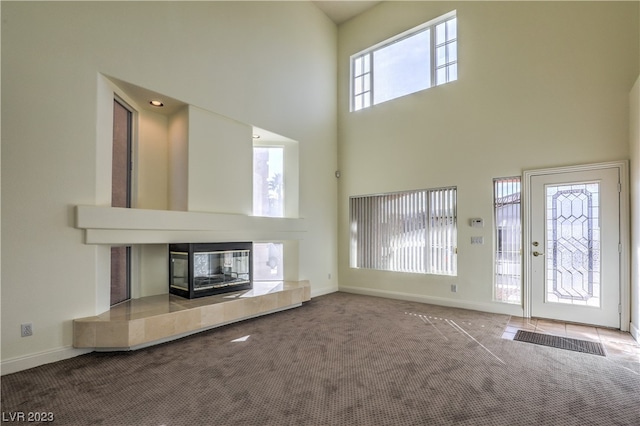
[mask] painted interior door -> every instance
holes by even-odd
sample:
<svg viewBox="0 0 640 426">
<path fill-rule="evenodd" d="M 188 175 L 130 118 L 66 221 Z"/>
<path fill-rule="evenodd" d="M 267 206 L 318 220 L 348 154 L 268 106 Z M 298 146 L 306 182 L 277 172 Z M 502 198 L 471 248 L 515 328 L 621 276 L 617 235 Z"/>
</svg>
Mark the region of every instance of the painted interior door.
<svg viewBox="0 0 640 426">
<path fill-rule="evenodd" d="M 610 327 L 620 328 L 620 252 L 620 211 L 619 168 L 605 168 L 601 169 L 531 176 L 531 246 L 527 247 L 531 270 L 531 316 Z"/>
</svg>

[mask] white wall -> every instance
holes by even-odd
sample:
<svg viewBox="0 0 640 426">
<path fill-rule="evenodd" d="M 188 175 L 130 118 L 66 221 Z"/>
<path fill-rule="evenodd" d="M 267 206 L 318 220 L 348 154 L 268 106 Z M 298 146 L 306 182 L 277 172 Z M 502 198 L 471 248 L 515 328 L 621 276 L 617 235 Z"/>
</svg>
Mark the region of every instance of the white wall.
<svg viewBox="0 0 640 426">
<path fill-rule="evenodd" d="M 339 27 L 339 164 L 342 174 L 339 187 L 340 259 L 340 288 L 508 313 L 521 313 L 522 309 L 493 303 L 492 178 L 518 175 L 528 169 L 625 159 L 629 158 L 628 94 L 638 74 L 638 2 L 385 2 Z M 458 186 L 458 277 L 416 275 L 349 269 L 348 196 L 446 186 Z M 459 80 L 454 82 L 353 113 L 349 113 L 349 56 L 394 35 L 453 10 L 457 9 L 458 24 Z M 468 223 L 471 217 L 482 217 L 486 224 L 482 230 L 471 229 Z M 470 236 L 484 236 L 485 244 L 470 246 Z M 449 292 L 452 283 L 457 284 L 458 293 Z"/>
<path fill-rule="evenodd" d="M 168 184 L 169 210 L 188 211 L 188 193 L 186 189 L 188 186 L 188 133 L 189 107 L 184 107 L 169 117 L 168 137 L 169 141 L 168 178 Z"/>
<path fill-rule="evenodd" d="M 69 2 L 2 2 L 2 48 L 2 245 L 12 249 L 2 257 L 2 366 L 42 362 L 72 355 L 72 319 L 95 314 L 103 302 L 108 248 L 84 244 L 84 232 L 74 227 L 74 205 L 108 205 L 105 176 L 110 174 L 100 166 L 104 154 L 96 140 L 108 140 L 105 123 L 98 123 L 97 99 L 107 90 L 100 75 L 106 75 L 167 95 L 191 105 L 290 137 L 300 142 L 300 213 L 309 228 L 304 240 L 292 246 L 299 246 L 298 278 L 311 280 L 313 294 L 337 289 L 336 228 L 337 186 L 333 173 L 336 168 L 336 56 L 337 34 L 335 26 L 311 2 Z M 171 205 L 168 195 L 169 177 L 141 167 L 140 204 L 157 208 Z M 153 155 L 158 163 L 171 155 L 169 142 L 153 138 L 141 142 L 140 155 Z M 33 322 L 34 336 L 20 339 L 20 323 Z M 164 119 L 149 116 L 140 126 L 157 130 Z M 148 247 L 146 264 L 152 264 L 157 247 Z M 166 145 L 154 153 L 153 141 Z M 155 291 L 152 286 L 141 291 Z"/>
<path fill-rule="evenodd" d="M 188 184 L 186 189 L 188 196 L 188 211 L 230 213 L 252 215 L 252 186 L 253 172 L 252 130 L 251 126 L 227 118 L 199 108 L 189 106 L 188 162 Z"/>
<path fill-rule="evenodd" d="M 168 208 L 168 146 L 168 118 L 163 115 L 141 110 L 139 114 L 139 122 L 137 152 L 135 153 L 138 175 L 136 181 L 136 203 L 134 207 L 140 208 L 164 210 Z"/>
</svg>

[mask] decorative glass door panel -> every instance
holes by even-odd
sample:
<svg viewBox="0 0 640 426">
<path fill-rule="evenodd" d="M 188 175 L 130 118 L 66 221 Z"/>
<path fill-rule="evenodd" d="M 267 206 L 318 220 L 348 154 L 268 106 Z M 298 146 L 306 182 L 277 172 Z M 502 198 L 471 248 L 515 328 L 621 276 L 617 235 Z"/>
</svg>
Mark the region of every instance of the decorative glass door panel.
<svg viewBox="0 0 640 426">
<path fill-rule="evenodd" d="M 546 298 L 548 303 L 560 303 L 601 307 L 600 292 L 600 241 L 599 198 L 600 184 L 596 182 L 570 185 L 546 185 L 546 231 L 547 235 L 546 260 Z"/>
<path fill-rule="evenodd" d="M 529 193 L 530 230 L 530 247 L 525 247 L 524 255 L 528 257 L 528 265 L 530 280 L 530 300 L 531 316 L 573 322 L 620 328 L 619 306 L 620 302 L 620 217 L 619 168 L 587 169 L 589 170 L 549 172 L 531 176 Z"/>
</svg>

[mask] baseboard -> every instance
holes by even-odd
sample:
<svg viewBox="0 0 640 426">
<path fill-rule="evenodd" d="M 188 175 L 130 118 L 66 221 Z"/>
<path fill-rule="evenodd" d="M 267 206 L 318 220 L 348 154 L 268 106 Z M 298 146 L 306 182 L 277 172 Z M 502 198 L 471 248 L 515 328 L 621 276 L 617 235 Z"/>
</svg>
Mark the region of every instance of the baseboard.
<svg viewBox="0 0 640 426">
<path fill-rule="evenodd" d="M 640 326 L 631 322 L 630 325 L 630 333 L 635 340 L 640 343 Z"/>
<path fill-rule="evenodd" d="M 481 303 L 438 297 L 418 295 L 414 294 L 375 289 L 346 286 L 340 286 L 339 291 L 357 294 L 389 298 L 437 305 L 492 313 L 523 317 L 523 308 L 519 305 L 512 305 L 500 303 Z"/>
<path fill-rule="evenodd" d="M 318 289 L 313 288 L 313 285 L 312 287 L 311 294 L 311 298 L 316 297 L 322 296 L 324 295 L 333 293 L 338 291 L 340 290 L 336 287 L 326 287 Z"/>
<path fill-rule="evenodd" d="M 6 360 L 0 363 L 0 375 L 10 374 L 39 366 L 46 364 L 71 358 L 92 352 L 94 349 L 77 349 L 69 346 L 52 350 Z"/>
</svg>

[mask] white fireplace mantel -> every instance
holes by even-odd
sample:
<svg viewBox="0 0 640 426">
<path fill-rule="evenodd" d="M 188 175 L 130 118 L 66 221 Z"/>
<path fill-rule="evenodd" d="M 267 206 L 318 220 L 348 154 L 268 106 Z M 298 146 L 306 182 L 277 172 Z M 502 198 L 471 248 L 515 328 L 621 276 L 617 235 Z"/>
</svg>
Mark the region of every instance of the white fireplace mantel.
<svg viewBox="0 0 640 426">
<path fill-rule="evenodd" d="M 300 240 L 304 238 L 307 229 L 303 218 L 277 218 L 218 213 L 120 208 L 105 206 L 77 205 L 75 227 L 85 230 L 85 244 L 119 245 L 124 244 L 157 244 L 187 242 L 258 241 Z"/>
</svg>

